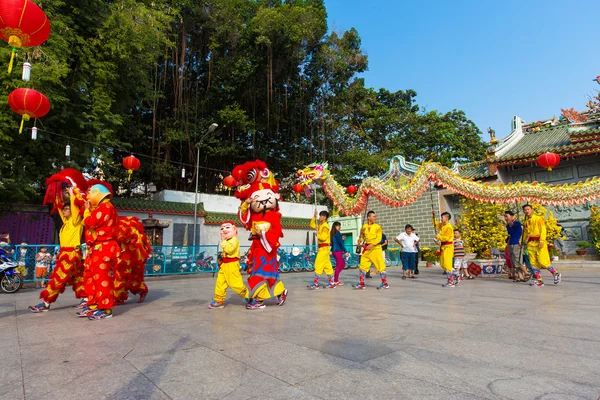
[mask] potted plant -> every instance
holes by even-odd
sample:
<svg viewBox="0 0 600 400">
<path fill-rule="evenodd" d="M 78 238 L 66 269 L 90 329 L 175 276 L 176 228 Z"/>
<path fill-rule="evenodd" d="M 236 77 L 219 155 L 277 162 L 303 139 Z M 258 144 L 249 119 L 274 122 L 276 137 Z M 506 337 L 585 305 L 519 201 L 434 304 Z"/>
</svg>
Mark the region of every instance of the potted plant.
<svg viewBox="0 0 600 400">
<path fill-rule="evenodd" d="M 426 263 L 426 267 L 428 268 L 432 267 L 433 263 L 437 260 L 436 252 L 437 251 L 433 249 L 428 247 L 422 247 L 421 250 L 421 254 L 423 259 Z"/>
<path fill-rule="evenodd" d="M 587 250 L 586 249 L 590 247 L 590 243 L 586 241 L 581 241 L 576 243 L 576 248 L 577 246 L 576 253 L 579 255 L 583 256 L 587 254 Z"/>
<path fill-rule="evenodd" d="M 557 261 L 559 260 L 560 250 L 559 251 L 556 247 L 548 245 L 548 247 L 550 255 L 551 256 L 553 261 Z"/>
</svg>

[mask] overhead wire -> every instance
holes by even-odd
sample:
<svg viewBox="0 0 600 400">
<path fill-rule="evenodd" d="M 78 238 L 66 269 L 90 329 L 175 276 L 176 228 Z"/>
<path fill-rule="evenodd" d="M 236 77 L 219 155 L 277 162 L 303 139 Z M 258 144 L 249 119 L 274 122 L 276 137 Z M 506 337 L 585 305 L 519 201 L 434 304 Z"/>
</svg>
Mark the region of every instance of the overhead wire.
<svg viewBox="0 0 600 400">
<path fill-rule="evenodd" d="M 161 162 L 166 161 L 154 156 L 141 153 L 134 151 L 124 149 L 113 146 L 102 144 L 96 142 L 67 135 L 60 133 L 38 128 L 38 132 L 41 132 L 65 138 L 71 140 L 82 142 L 113 151 L 118 151 Z M 214 168 L 198 166 L 199 169 L 210 170 L 210 171 L 221 172 L 229 174 L 231 172 L 225 170 Z M 190 166 L 195 169 L 196 165 L 188 163 L 179 162 L 180 165 Z"/>
</svg>

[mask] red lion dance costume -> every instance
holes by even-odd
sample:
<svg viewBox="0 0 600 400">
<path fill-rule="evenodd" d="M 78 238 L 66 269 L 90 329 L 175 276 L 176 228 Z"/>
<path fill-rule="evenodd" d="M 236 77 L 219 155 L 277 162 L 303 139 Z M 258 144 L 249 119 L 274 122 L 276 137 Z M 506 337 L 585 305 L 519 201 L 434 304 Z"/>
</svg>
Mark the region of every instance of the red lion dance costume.
<svg viewBox="0 0 600 400">
<path fill-rule="evenodd" d="M 51 213 L 59 213 L 63 223 L 60 233 L 60 248 L 55 269 L 46 288 L 40 295 L 45 302 L 29 308 L 32 312 L 48 311 L 51 303 L 55 301 L 60 293 L 64 292 L 66 285 L 71 284 L 78 298 L 84 299 L 76 308 L 85 308 L 90 312 L 87 296 L 92 297 L 95 290 L 94 277 L 92 270 L 91 243 L 98 239 L 94 229 L 84 229 L 85 240 L 89 250 L 84 265 L 80 248 L 81 235 L 84 225 L 84 205 L 88 196 L 84 195 L 87 189 L 92 189 L 94 185 L 100 185 L 90 200 L 101 194 L 102 199 L 94 201 L 100 202 L 113 194 L 112 186 L 106 182 L 94 179 L 86 181 L 81 173 L 73 169 L 66 169 L 49 178 L 46 183 L 47 187 L 44 203 L 53 206 Z M 116 304 L 122 304 L 128 299 L 128 292 L 141 295 L 138 302 L 143 301 L 147 294 L 148 289 L 144 282 L 144 266 L 150 252 L 150 245 L 142 224 L 137 217 L 117 217 L 116 230 L 116 241 L 119 247 L 114 269 L 109 275 L 114 287 L 112 294 Z M 70 203 L 72 223 L 63 216 L 66 198 Z M 74 233 L 70 226 L 76 223 L 79 231 Z"/>
<path fill-rule="evenodd" d="M 138 302 L 142 302 L 148 293 L 148 289 L 144 282 L 144 266 L 151 250 L 148 239 L 144 233 L 143 226 L 137 217 L 117 217 L 116 230 L 112 231 L 118 246 L 114 267 L 112 271 L 113 281 L 113 287 L 112 296 L 116 305 L 123 304 L 128 298 L 128 291 L 135 295 L 140 294 Z M 93 200 L 93 196 L 105 196 L 100 200 L 100 204 L 114 193 L 111 185 L 105 182 L 97 180 L 89 180 L 88 184 L 92 189 L 94 185 L 100 185 L 104 187 L 100 194 L 90 192 L 91 200 Z M 85 280 L 89 291 L 95 290 L 94 281 L 94 276 L 91 272 L 94 264 L 94 257 L 90 257 L 90 252 L 86 258 L 86 273 Z M 86 245 L 91 249 L 90 244 L 98 240 L 97 234 L 104 230 L 99 228 L 92 228 L 85 231 Z M 90 220 L 90 224 L 96 224 L 97 221 Z"/>
<path fill-rule="evenodd" d="M 67 285 L 71 285 L 77 299 L 82 299 L 83 305 L 87 296 L 84 286 L 83 278 L 84 270 L 81 247 L 81 239 L 83 228 L 83 206 L 85 202 L 80 191 L 87 191 L 87 183 L 81 172 L 68 168 L 48 178 L 46 182 L 47 190 L 44 203 L 52 206 L 51 213 L 57 213 L 60 217 L 62 224 L 59 235 L 60 247 L 55 267 L 49 279 L 47 286 L 39 295 L 43 302 L 28 309 L 35 313 L 49 310 L 51 304 L 55 302 L 59 295 L 63 293 Z M 65 205 L 65 196 L 69 202 Z"/>
<path fill-rule="evenodd" d="M 235 167 L 232 174 L 239 184 L 235 196 L 242 201 L 238 215 L 247 230 L 251 232 L 251 245 L 248 255 L 249 276 L 248 283 L 250 288 L 248 309 L 264 308 L 264 300 L 277 296 L 279 305 L 284 305 L 288 292 L 279 277 L 279 263 L 277 257 L 277 251 L 280 246 L 279 240 L 283 237 L 281 222 L 281 215 L 278 202 L 280 198 L 278 191 L 278 184 L 264 162 L 256 160 Z"/>
</svg>

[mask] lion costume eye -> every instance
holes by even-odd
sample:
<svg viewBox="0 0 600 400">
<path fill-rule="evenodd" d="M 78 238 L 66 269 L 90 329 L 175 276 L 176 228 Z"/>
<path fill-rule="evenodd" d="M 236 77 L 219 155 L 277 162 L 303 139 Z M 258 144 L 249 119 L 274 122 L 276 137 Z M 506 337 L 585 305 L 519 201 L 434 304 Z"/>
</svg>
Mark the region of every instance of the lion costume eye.
<svg viewBox="0 0 600 400">
<path fill-rule="evenodd" d="M 270 175 L 270 170 L 267 168 L 263 168 L 265 169 L 261 170 L 260 174 L 262 178 L 268 178 Z"/>
<path fill-rule="evenodd" d="M 247 172 L 247 178 L 249 183 L 253 183 L 256 178 L 256 171 L 253 169 Z"/>
</svg>

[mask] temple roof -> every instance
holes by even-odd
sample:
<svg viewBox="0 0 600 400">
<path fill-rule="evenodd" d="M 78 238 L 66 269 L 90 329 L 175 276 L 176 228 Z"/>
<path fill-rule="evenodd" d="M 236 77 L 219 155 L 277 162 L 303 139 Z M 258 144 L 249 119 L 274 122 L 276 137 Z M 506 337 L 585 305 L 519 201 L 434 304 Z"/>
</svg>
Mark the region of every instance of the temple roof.
<svg viewBox="0 0 600 400">
<path fill-rule="evenodd" d="M 558 154 L 562 157 L 587 155 L 600 153 L 600 124 L 596 121 L 584 124 L 572 124 L 565 122 L 551 126 L 534 123 L 524 127 L 519 137 L 512 138 L 514 142 L 507 150 L 487 160 L 499 166 L 534 162 L 538 156 L 546 152 L 553 152 Z M 511 139 L 514 133 L 506 140 Z"/>
<path fill-rule="evenodd" d="M 496 174 L 490 172 L 486 161 L 480 161 L 467 164 L 457 166 L 457 171 L 461 177 L 468 178 L 477 179 L 481 179 L 496 176 Z"/>
<path fill-rule="evenodd" d="M 137 198 L 114 198 L 112 201 L 116 208 L 121 210 L 139 212 L 153 212 L 165 214 L 192 215 L 194 214 L 194 204 L 192 203 L 171 202 L 165 201 L 149 200 Z M 199 203 L 197 209 L 197 216 L 205 216 L 206 212 L 203 207 L 203 203 Z"/>
<path fill-rule="evenodd" d="M 180 215 L 194 215 L 194 203 L 187 203 L 140 199 L 141 198 L 114 198 L 112 202 L 118 210 L 148 213 L 175 214 Z M 237 214 L 231 213 L 210 212 L 205 210 L 202 203 L 198 203 L 197 215 L 204 218 L 204 224 L 209 225 L 220 225 L 223 221 L 231 220 L 241 226 Z M 283 228 L 298 229 L 309 229 L 310 219 L 302 218 L 282 217 L 281 223 Z"/>
<path fill-rule="evenodd" d="M 233 213 L 226 213 L 208 212 L 205 218 L 205 225 L 219 225 L 224 222 L 228 220 L 234 221 L 237 225 L 242 226 L 242 225 L 239 221 L 237 214 Z M 310 229 L 310 219 L 302 218 L 286 217 L 282 217 L 281 222 L 283 228 L 294 229 Z"/>
</svg>

